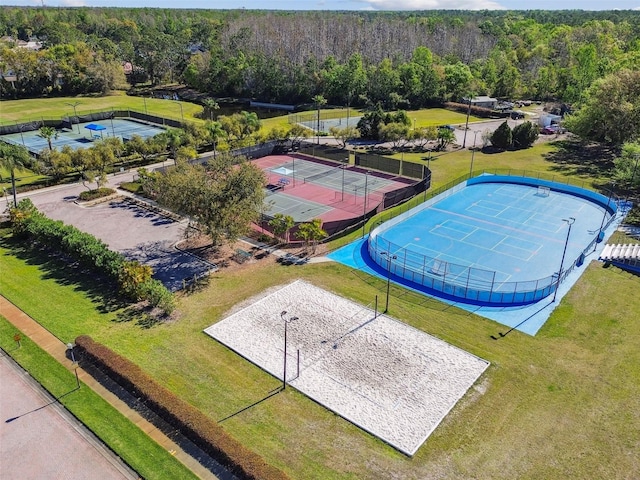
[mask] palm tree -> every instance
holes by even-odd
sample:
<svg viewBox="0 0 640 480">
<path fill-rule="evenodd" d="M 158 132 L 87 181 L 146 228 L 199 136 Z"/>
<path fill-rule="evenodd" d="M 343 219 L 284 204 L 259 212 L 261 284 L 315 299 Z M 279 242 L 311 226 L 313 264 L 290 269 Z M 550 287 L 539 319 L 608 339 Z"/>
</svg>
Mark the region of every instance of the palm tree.
<svg viewBox="0 0 640 480">
<path fill-rule="evenodd" d="M 240 119 L 241 121 L 242 139 L 260 130 L 261 124 L 260 120 L 255 112 L 250 112 L 242 111 Z"/>
<path fill-rule="evenodd" d="M 55 128 L 50 126 L 42 126 L 39 130 L 39 135 L 47 140 L 48 145 L 50 152 L 53 148 L 52 147 L 52 140 L 51 142 L 52 137 L 56 136 L 57 138 L 57 132 Z"/>
<path fill-rule="evenodd" d="M 24 169 L 30 159 L 29 152 L 24 146 L 12 145 L 0 142 L 0 166 L 10 172 L 12 186 L 14 206 L 17 206 L 17 197 L 15 181 L 15 171 Z"/>
<path fill-rule="evenodd" d="M 222 127 L 221 123 L 216 121 L 209 121 L 205 123 L 205 128 L 212 142 L 213 146 L 214 160 L 216 157 L 216 153 L 218 141 L 226 133 Z"/>
<path fill-rule="evenodd" d="M 185 144 L 185 132 L 181 129 L 172 128 L 165 131 L 162 135 L 164 135 L 167 141 L 168 149 L 169 147 L 171 157 L 176 161 L 177 153 L 178 148 Z"/>
<path fill-rule="evenodd" d="M 203 103 L 208 110 L 208 111 L 210 118 L 211 121 L 213 121 L 213 113 L 214 111 L 219 109 L 220 107 L 217 101 L 211 98 L 206 98 Z"/>
<path fill-rule="evenodd" d="M 327 104 L 327 101 L 324 96 L 320 95 L 316 95 L 312 99 L 316 106 L 317 110 L 317 142 L 319 145 L 320 127 L 320 107 L 323 105 Z"/>
</svg>

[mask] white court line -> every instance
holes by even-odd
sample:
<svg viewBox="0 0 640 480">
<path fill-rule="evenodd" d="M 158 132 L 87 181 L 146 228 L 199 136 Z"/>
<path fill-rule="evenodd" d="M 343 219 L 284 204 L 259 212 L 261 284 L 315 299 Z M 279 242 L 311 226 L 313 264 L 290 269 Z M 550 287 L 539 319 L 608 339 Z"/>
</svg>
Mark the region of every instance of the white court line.
<svg viewBox="0 0 640 480">
<path fill-rule="evenodd" d="M 479 204 L 481 202 L 477 202 L 465 208 L 465 211 L 470 212 L 476 214 L 481 214 L 487 217 L 491 218 L 495 218 L 506 210 L 506 208 L 499 210 L 484 206 Z"/>
<path fill-rule="evenodd" d="M 516 237 L 506 236 L 499 242 L 495 245 L 490 250 L 494 251 L 497 255 L 504 255 L 504 256 L 527 262 L 530 261 L 533 256 L 542 248 L 543 244 L 538 244 L 538 248 L 533 251 L 513 245 L 504 244 L 508 247 L 514 249 L 521 250 L 525 252 L 532 252 L 526 260 L 521 257 L 519 257 L 495 250 L 496 247 L 503 243 L 506 239 L 511 238 L 516 239 Z"/>
<path fill-rule="evenodd" d="M 519 188 L 515 188 L 511 185 L 504 185 L 493 191 L 503 196 L 508 197 L 515 199 L 522 199 L 528 196 L 532 192 L 527 188 L 523 189 Z M 537 188 L 531 187 L 530 188 L 537 191 Z M 526 185 L 522 185 L 522 187 L 529 187 Z M 510 193 L 502 193 L 506 190 L 506 191 Z M 519 191 L 518 195 L 514 194 Z"/>
</svg>

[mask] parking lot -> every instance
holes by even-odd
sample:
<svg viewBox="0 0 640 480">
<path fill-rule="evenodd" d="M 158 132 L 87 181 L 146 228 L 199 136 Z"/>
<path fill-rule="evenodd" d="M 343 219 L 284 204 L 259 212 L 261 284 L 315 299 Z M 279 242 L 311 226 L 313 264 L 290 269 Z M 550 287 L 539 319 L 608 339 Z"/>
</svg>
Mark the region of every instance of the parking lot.
<svg viewBox="0 0 640 480">
<path fill-rule="evenodd" d="M 81 190 L 87 190 L 82 185 L 76 184 L 35 191 L 27 194 L 37 208 L 50 218 L 62 221 L 95 236 L 107 244 L 110 248 L 119 252 L 129 259 L 149 265 L 154 269 L 154 277 L 164 283 L 170 290 L 175 291 L 183 287 L 183 281 L 191 281 L 195 275 L 201 276 L 213 269 L 213 265 L 189 254 L 176 249 L 176 245 L 183 237 L 185 224 L 175 221 L 160 213 L 143 208 L 122 198 L 97 204 L 93 206 L 83 206 L 75 202 Z M 109 178 L 111 188 L 116 187 L 119 183 L 130 180 L 132 174 L 124 174 Z M 4 205 L 0 205 L 0 209 L 4 210 Z"/>
</svg>

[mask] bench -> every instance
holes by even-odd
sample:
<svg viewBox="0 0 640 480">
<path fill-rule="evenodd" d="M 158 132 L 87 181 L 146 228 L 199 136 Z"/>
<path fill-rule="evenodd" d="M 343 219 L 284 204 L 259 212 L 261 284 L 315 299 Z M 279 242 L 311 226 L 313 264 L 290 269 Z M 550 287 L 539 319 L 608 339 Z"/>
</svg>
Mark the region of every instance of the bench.
<svg viewBox="0 0 640 480">
<path fill-rule="evenodd" d="M 252 254 L 242 249 L 237 249 L 236 248 L 234 257 L 235 261 L 239 263 L 243 263 L 247 260 L 251 259 L 252 258 Z"/>
</svg>

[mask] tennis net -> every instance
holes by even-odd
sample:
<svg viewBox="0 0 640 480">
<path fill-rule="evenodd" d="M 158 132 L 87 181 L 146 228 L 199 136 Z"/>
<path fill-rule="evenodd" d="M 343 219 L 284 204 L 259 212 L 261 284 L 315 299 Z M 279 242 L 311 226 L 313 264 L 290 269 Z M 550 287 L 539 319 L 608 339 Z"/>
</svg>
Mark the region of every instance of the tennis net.
<svg viewBox="0 0 640 480">
<path fill-rule="evenodd" d="M 340 171 L 343 167 L 344 166 L 340 165 L 329 170 L 306 177 L 303 178 L 303 183 L 306 183 L 311 182 L 318 179 L 327 177 L 332 175 L 335 173 Z"/>
</svg>

